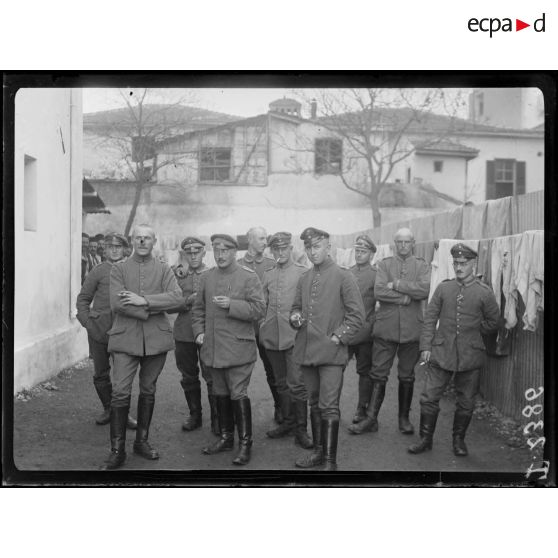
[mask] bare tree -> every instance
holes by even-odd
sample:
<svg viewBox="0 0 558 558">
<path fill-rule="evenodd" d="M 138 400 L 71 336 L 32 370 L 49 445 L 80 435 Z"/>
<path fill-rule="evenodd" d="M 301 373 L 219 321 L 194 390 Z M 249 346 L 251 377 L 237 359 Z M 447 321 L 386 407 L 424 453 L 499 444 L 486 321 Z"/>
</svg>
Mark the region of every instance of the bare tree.
<svg viewBox="0 0 558 558">
<path fill-rule="evenodd" d="M 463 93 L 453 91 L 451 95 L 442 89 L 348 89 L 324 89 L 301 92 L 297 95 L 307 103 L 315 102 L 320 114 L 316 122 L 342 140 L 343 155 L 336 171 L 346 188 L 363 196 L 367 200 L 372 212 L 374 226 L 381 226 L 381 213 L 379 207 L 379 191 L 388 183 L 395 167 L 414 153 L 418 149 L 436 145 L 448 138 L 464 124 L 457 116 L 464 104 Z M 326 152 L 317 156 L 331 157 L 332 143 L 325 145 Z"/>
<path fill-rule="evenodd" d="M 161 90 L 142 88 L 118 90 L 123 105 L 122 109 L 113 111 L 110 118 L 96 126 L 95 133 L 98 137 L 97 146 L 111 149 L 115 151 L 119 160 L 125 164 L 128 176 L 135 182 L 134 196 L 124 231 L 124 235 L 129 235 L 133 225 L 144 188 L 162 167 L 176 163 L 176 157 L 157 158 L 156 144 L 186 130 L 189 123 L 187 111 L 175 110 L 193 102 L 195 94 L 190 90 L 184 90 L 180 93 L 172 95 L 173 102 L 168 103 L 169 95 Z M 167 103 L 160 103 L 166 99 Z"/>
</svg>

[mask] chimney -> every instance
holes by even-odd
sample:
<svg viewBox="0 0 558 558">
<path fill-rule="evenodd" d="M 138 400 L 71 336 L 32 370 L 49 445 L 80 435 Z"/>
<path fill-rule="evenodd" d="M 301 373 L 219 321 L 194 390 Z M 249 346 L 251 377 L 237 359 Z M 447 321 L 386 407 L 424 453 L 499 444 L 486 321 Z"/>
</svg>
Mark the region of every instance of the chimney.
<svg viewBox="0 0 558 558">
<path fill-rule="evenodd" d="M 311 119 L 313 120 L 317 118 L 317 102 L 315 98 L 313 99 L 312 99 L 310 104 L 311 114 Z"/>
</svg>

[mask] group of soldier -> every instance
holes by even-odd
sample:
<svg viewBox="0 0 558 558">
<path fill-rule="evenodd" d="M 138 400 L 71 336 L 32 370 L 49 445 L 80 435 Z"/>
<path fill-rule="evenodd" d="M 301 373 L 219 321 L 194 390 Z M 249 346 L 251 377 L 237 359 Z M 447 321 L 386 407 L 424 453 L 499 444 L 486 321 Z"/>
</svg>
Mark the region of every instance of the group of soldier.
<svg viewBox="0 0 558 558">
<path fill-rule="evenodd" d="M 202 427 L 201 374 L 207 385 L 212 433 L 219 438 L 201 450 L 206 455 L 235 450 L 235 426 L 239 445 L 232 462 L 237 465 L 249 464 L 253 440 L 251 403 L 248 392 L 251 375 L 259 353 L 274 402 L 275 427 L 266 433 L 271 439 L 293 436 L 296 444 L 307 451 L 295 462 L 296 467 L 336 471 L 340 411 L 339 404 L 345 368 L 354 355 L 359 379 L 357 409 L 348 432 L 355 435 L 378 431 L 378 418 L 393 360 L 398 356 L 398 424 L 401 434 L 415 434 L 409 418 L 417 366 L 425 366 L 425 381 L 420 400 L 420 440 L 407 449 L 413 454 L 430 450 L 443 391 L 453 376 L 457 395 L 453 429 L 453 449 L 456 456 L 468 455 L 464 439 L 473 411 L 473 404 L 485 350 L 481 334 L 496 330 L 500 313 L 491 289 L 475 276 L 476 252 L 458 242 L 451 250 L 456 278 L 439 283 L 429 304 L 430 266 L 414 254 L 414 237 L 410 229 L 400 229 L 394 236 L 395 255 L 371 265 L 377 247 L 368 235 L 358 235 L 354 242 L 355 264 L 349 270 L 334 263 L 328 232 L 310 226 L 300 234 L 311 268 L 305 267 L 294 258 L 291 233 L 279 231 L 268 238 L 265 229 L 256 226 L 248 231 L 248 251 L 237 260 L 238 240 L 227 234 L 213 234 L 210 241 L 216 267 L 205 266 L 206 243 L 195 236 L 186 237 L 180 244 L 188 267 L 179 265 L 172 268 L 152 254 L 157 238 L 150 225 L 136 225 L 131 238 L 133 253 L 125 259 L 129 243 L 125 236 L 113 233 L 104 236 L 105 261 L 94 267 L 85 279 L 77 301 L 78 318 L 88 333 L 95 372 L 94 384 L 104 409 L 95 422 L 110 425 L 110 453 L 104 469 L 121 468 L 126 458 L 126 428 L 136 429 L 133 452 L 149 460 L 160 457 L 148 440 L 158 378 L 169 350 L 174 350 L 189 415 L 182 427 L 187 432 Z M 136 422 L 129 414 L 133 379 L 139 369 L 139 392 Z M 166 313 L 178 314 L 172 327 Z M 263 254 L 267 246 L 272 258 Z M 308 436 L 308 414 L 312 433 Z"/>
</svg>

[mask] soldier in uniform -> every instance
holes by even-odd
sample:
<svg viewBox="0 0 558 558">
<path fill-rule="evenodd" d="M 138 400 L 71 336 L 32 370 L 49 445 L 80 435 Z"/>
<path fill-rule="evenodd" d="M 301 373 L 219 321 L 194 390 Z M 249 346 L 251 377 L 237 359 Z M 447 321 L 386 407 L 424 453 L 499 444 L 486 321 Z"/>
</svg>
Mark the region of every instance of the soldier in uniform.
<svg viewBox="0 0 558 558">
<path fill-rule="evenodd" d="M 421 360 L 426 364 L 424 389 L 421 395 L 420 442 L 409 447 L 408 452 L 415 454 L 432 449 L 432 442 L 439 411 L 439 400 L 453 375 L 456 392 L 456 406 L 453 425 L 453 451 L 456 456 L 468 456 L 468 451 L 464 439 L 474 410 L 474 397 L 478 388 L 479 375 L 485 358 L 485 349 L 481 333 L 491 333 L 497 329 L 500 313 L 492 289 L 474 276 L 477 252 L 459 242 L 451 250 L 456 278 L 444 281 L 438 285 L 427 308 L 420 340 Z"/>
<path fill-rule="evenodd" d="M 356 237 L 354 247 L 356 264 L 349 269 L 355 276 L 363 300 L 365 311 L 365 322 L 363 327 L 349 345 L 349 360 L 354 354 L 356 359 L 356 370 L 359 377 L 358 390 L 358 402 L 356 412 L 353 418 L 352 422 L 356 424 L 366 418 L 366 411 L 372 391 L 372 383 L 370 376 L 372 365 L 372 330 L 375 317 L 375 310 L 376 300 L 374 296 L 374 288 L 376 276 L 376 268 L 371 265 L 371 260 L 376 251 L 376 247 L 369 235 L 360 235 Z"/>
<path fill-rule="evenodd" d="M 382 259 L 378 264 L 374 292 L 376 298 L 380 303 L 373 329 L 372 369 L 370 375 L 372 382 L 372 391 L 365 419 L 349 428 L 350 433 L 376 432 L 378 428 L 377 418 L 384 398 L 387 381 L 396 353 L 398 357 L 398 375 L 399 431 L 410 436 L 415 431 L 409 420 L 409 413 L 412 400 L 414 384 L 414 368 L 419 358 L 419 340 L 423 319 L 422 301 L 428 298 L 430 283 L 430 267 L 424 259 L 413 256 L 414 240 L 413 234 L 407 227 L 396 231 L 394 238 L 396 256 Z"/>
<path fill-rule="evenodd" d="M 235 239 L 225 234 L 213 234 L 211 240 L 217 266 L 204 274 L 192 311 L 192 325 L 195 342 L 201 346 L 201 359 L 211 375 L 220 428 L 220 439 L 214 444 L 203 449 L 203 453 L 209 455 L 234 449 L 234 425 L 236 421 L 239 439 L 239 451 L 232 463 L 245 466 L 251 457 L 252 433 L 251 405 L 247 390 L 256 359 L 256 344 L 253 323 L 260 320 L 266 312 L 261 283 L 253 269 L 239 265 L 236 261 L 238 245 Z"/>
<path fill-rule="evenodd" d="M 124 236 L 116 233 L 109 233 L 105 238 L 107 260 L 94 268 L 86 277 L 76 302 L 78 320 L 87 331 L 90 351 L 93 360 L 94 370 L 93 383 L 100 401 L 103 407 L 103 412 L 96 418 L 95 422 L 100 425 L 108 424 L 110 420 L 110 409 L 112 390 L 110 375 L 111 366 L 108 348 L 108 332 L 112 325 L 112 314 L 110 306 L 109 294 L 110 274 L 112 266 L 123 259 L 123 249 L 128 244 Z M 135 430 L 136 421 L 128 416 L 127 427 Z"/>
<path fill-rule="evenodd" d="M 247 231 L 248 243 L 248 249 L 245 255 L 237 261 L 238 263 L 255 271 L 260 281 L 263 282 L 263 276 L 265 272 L 275 267 L 275 260 L 264 255 L 264 251 L 267 245 L 267 234 L 265 229 L 261 227 L 253 227 Z M 274 401 L 274 418 L 277 423 L 282 423 L 283 419 L 281 408 L 280 399 L 275 383 L 274 375 L 271 364 L 267 356 L 265 348 L 261 343 L 259 339 L 259 326 L 256 321 L 254 324 L 258 352 L 263 364 L 266 375 L 266 379 Z"/>
<path fill-rule="evenodd" d="M 308 269 L 293 260 L 293 247 L 291 241 L 292 235 L 287 232 L 279 232 L 270 237 L 269 246 L 277 264 L 275 268 L 264 273 L 263 284 L 263 291 L 267 306 L 266 318 L 261 325 L 259 338 L 271 363 L 280 400 L 284 421 L 274 429 L 267 432 L 269 438 L 280 438 L 295 432 L 295 442 L 306 449 L 312 448 L 312 443 L 307 433 L 307 394 L 300 368 L 293 360 L 293 350 L 296 332 L 289 324 L 289 316 L 299 278 Z"/>
<path fill-rule="evenodd" d="M 212 385 L 211 378 L 199 358 L 199 346 L 194 341 L 194 336 L 192 328 L 192 307 L 200 287 L 202 275 L 207 269 L 203 260 L 206 253 L 205 242 L 195 237 L 187 237 L 181 242 L 181 247 L 188 265 L 186 272 L 181 264 L 174 269 L 177 281 L 182 290 L 183 296 L 183 304 L 175 310 L 179 313 L 174 324 L 175 354 L 177 367 L 182 375 L 181 383 L 190 414 L 189 418 L 182 425 L 183 430 L 190 431 L 200 428 L 202 424 L 201 386 L 199 379 L 200 366 L 207 388 L 210 410 L 212 432 L 219 436 L 215 398 L 212 392 Z"/>
<path fill-rule="evenodd" d="M 86 276 L 89 270 L 89 235 L 86 233 L 82 233 L 82 242 L 81 265 L 81 284 L 83 285 Z"/>
<path fill-rule="evenodd" d="M 183 303 L 182 293 L 170 268 L 153 257 L 153 249 L 156 242 L 155 232 L 149 225 L 143 224 L 135 227 L 132 237 L 134 249 L 132 256 L 112 266 L 110 277 L 110 305 L 115 316 L 113 327 L 108 331 L 109 339 L 108 349 L 113 358 L 112 393 L 110 423 L 111 451 L 106 468 L 113 469 L 120 467 L 125 461 L 126 420 L 128 415 L 133 380 L 139 367 L 139 389 L 136 438 L 133 448 L 135 453 L 147 459 L 158 459 L 160 454 L 148 443 L 148 435 L 154 407 L 157 379 L 165 363 L 167 352 L 174 348 L 172 328 L 164 312 Z"/>
<path fill-rule="evenodd" d="M 314 449 L 311 455 L 303 457 L 295 462 L 296 467 L 306 468 L 319 466 L 325 463 L 325 471 L 335 471 L 340 413 L 339 402 L 343 379 L 343 372 L 348 361 L 348 345 L 351 339 L 364 325 L 364 308 L 362 298 L 354 275 L 348 270 L 340 268 L 330 257 L 331 246 L 328 232 L 314 228 L 306 228 L 301 235 L 308 257 L 313 264 L 312 268 L 304 273 L 299 280 L 290 316 L 290 323 L 298 330 L 295 342 L 294 355 L 295 363 L 300 364 L 309 399 L 311 422 Z"/>
</svg>

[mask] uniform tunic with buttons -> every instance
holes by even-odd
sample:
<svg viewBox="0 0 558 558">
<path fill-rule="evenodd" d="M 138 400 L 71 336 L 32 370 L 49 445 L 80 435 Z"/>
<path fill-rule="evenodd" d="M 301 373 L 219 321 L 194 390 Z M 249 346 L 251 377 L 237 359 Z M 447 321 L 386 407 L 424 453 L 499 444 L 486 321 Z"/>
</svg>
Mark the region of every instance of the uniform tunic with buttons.
<svg viewBox="0 0 558 558">
<path fill-rule="evenodd" d="M 356 280 L 350 271 L 339 267 L 329 258 L 322 264 L 314 267 L 304 273 L 299 280 L 291 313 L 301 312 L 306 321 L 302 328 L 298 330 L 295 343 L 294 358 L 298 364 L 306 366 L 337 365 L 345 366 L 348 359 L 347 345 L 352 337 L 363 327 L 365 315 L 363 301 Z M 332 334 L 340 338 L 341 344 L 337 345 L 331 341 Z"/>
<path fill-rule="evenodd" d="M 480 333 L 489 333 L 498 329 L 499 311 L 493 292 L 489 286 L 476 279 L 467 284 L 461 284 L 455 279 L 444 281 L 438 285 L 426 310 L 420 342 L 420 351 L 431 351 L 430 360 L 442 369 L 450 371 L 467 371 L 479 368 L 483 365 L 485 354 L 485 347 Z"/>
<path fill-rule="evenodd" d="M 126 260 L 113 265 L 110 276 L 110 304 L 115 316 L 113 326 L 109 332 L 109 344 L 108 348 L 110 352 L 120 352 L 136 356 L 156 355 L 174 349 L 174 344 L 171 326 L 164 312 L 183 303 L 182 294 L 171 268 L 150 255 L 144 257 L 134 254 Z M 131 291 L 145 298 L 148 304 L 147 308 L 123 304 L 118 295 L 123 290 Z"/>
<path fill-rule="evenodd" d="M 188 302 L 188 298 L 193 294 L 198 292 L 201 286 L 201 280 L 202 276 L 208 269 L 204 264 L 197 269 L 188 269 L 185 276 L 177 278 L 178 284 L 182 291 L 183 297 L 182 304 L 178 307 L 170 310 L 169 312 L 177 311 L 178 315 L 174 324 L 174 339 L 178 341 L 187 342 L 195 342 L 192 326 L 192 315 L 191 310 L 194 302 Z"/>
<path fill-rule="evenodd" d="M 373 329 L 373 336 L 392 342 L 401 343 L 415 342 L 419 340 L 423 319 L 422 301 L 428 297 L 430 286 L 430 267 L 423 259 L 411 255 L 406 258 L 397 256 L 385 258 L 378 263 L 374 291 L 375 296 L 380 303 Z M 393 282 L 393 290 L 386 287 L 389 282 Z"/>
<path fill-rule="evenodd" d="M 86 277 L 76 301 L 77 313 L 77 318 L 82 326 L 86 328 L 90 336 L 96 341 L 107 345 L 108 341 L 107 331 L 109 331 L 112 325 L 112 314 L 109 297 L 110 275 L 111 269 L 113 264 L 109 262 L 103 262 L 95 267 Z"/>
<path fill-rule="evenodd" d="M 263 284 L 263 291 L 267 306 L 267 311 L 265 320 L 260 327 L 259 339 L 266 349 L 280 351 L 288 349 L 294 346 L 296 330 L 292 328 L 289 322 L 290 312 L 295 296 L 297 284 L 301 276 L 307 271 L 306 267 L 291 260 L 284 265 L 278 265 L 273 269 L 264 273 Z"/>
<path fill-rule="evenodd" d="M 274 268 L 276 264 L 275 260 L 264 255 L 254 256 L 247 252 L 243 257 L 238 259 L 237 262 L 242 266 L 247 267 L 255 271 L 260 281 L 263 281 L 264 273 Z"/>
<path fill-rule="evenodd" d="M 369 263 L 362 265 L 356 264 L 349 269 L 355 277 L 363 300 L 365 312 L 365 319 L 364 326 L 350 342 L 351 345 L 356 345 L 362 343 L 371 343 L 372 328 L 375 320 L 375 311 L 376 301 L 374 293 L 374 287 L 377 273 L 376 268 Z"/>
<path fill-rule="evenodd" d="M 200 288 L 192 309 L 192 323 L 194 338 L 203 333 L 204 339 L 201 351 L 201 358 L 205 365 L 214 368 L 229 368 L 255 362 L 256 358 L 256 346 L 253 322 L 262 319 L 265 313 L 265 304 L 261 284 L 255 272 L 234 262 L 225 269 L 216 267 L 203 274 Z M 231 300 L 229 309 L 220 308 L 212 300 L 213 296 L 228 296 Z"/>
</svg>

